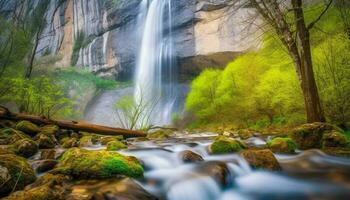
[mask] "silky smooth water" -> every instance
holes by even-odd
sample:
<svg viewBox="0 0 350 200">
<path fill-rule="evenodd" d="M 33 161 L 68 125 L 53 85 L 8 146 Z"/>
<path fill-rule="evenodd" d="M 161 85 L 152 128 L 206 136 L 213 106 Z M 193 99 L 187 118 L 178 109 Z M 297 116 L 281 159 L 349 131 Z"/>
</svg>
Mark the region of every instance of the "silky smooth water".
<svg viewBox="0 0 350 200">
<path fill-rule="evenodd" d="M 277 154 L 276 156 L 283 169 L 281 172 L 273 172 L 269 171 L 252 169 L 246 161 L 238 153 L 233 153 L 222 155 L 210 155 L 207 150 L 213 139 L 213 134 L 207 133 L 193 137 L 189 135 L 162 141 L 146 141 L 140 142 L 129 141 L 131 145 L 128 150 L 122 150 L 122 153 L 135 156 L 143 162 L 145 169 L 144 179 L 138 180 L 140 185 L 148 191 L 160 199 L 169 200 L 270 200 L 278 199 L 297 200 L 307 200 L 311 199 L 320 200 L 332 200 L 347 199 L 350 194 L 350 159 L 336 157 L 324 154 L 319 150 L 311 150 L 289 155 Z M 181 152 L 185 150 L 190 150 L 202 156 L 205 161 L 194 163 L 186 163 L 181 160 Z M 261 146 L 265 140 L 257 137 L 249 139 L 252 145 Z M 224 180 L 218 173 L 223 167 L 225 171 L 225 175 Z"/>
<path fill-rule="evenodd" d="M 140 10 L 141 16 L 145 16 L 144 24 L 140 25 L 143 29 L 142 40 L 135 73 L 135 87 L 134 96 L 136 104 L 146 108 L 141 118 L 147 118 L 150 124 L 163 125 L 169 124 L 171 121 L 171 116 L 176 106 L 177 96 L 176 83 L 177 85 L 177 73 L 174 52 L 174 48 L 172 30 L 172 0 L 143 0 L 141 3 Z M 142 18 L 140 18 L 138 23 L 142 24 Z"/>
</svg>

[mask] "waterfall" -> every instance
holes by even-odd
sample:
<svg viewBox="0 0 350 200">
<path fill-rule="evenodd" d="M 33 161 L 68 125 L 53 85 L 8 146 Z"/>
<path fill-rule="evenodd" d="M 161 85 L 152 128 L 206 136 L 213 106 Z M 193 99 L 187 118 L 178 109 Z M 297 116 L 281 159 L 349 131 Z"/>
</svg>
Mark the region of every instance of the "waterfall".
<svg viewBox="0 0 350 200">
<path fill-rule="evenodd" d="M 137 105 L 144 107 L 142 119 L 149 118 L 148 124 L 165 125 L 170 124 L 171 120 L 171 116 L 176 103 L 177 96 L 175 87 L 177 78 L 176 75 L 177 72 L 175 63 L 174 48 L 172 32 L 172 17 L 171 0 L 143 0 L 141 4 L 141 9 L 147 9 L 144 22 L 141 46 L 137 61 L 135 76 L 135 85 L 134 98 Z M 144 13 L 144 11 L 139 12 Z"/>
</svg>

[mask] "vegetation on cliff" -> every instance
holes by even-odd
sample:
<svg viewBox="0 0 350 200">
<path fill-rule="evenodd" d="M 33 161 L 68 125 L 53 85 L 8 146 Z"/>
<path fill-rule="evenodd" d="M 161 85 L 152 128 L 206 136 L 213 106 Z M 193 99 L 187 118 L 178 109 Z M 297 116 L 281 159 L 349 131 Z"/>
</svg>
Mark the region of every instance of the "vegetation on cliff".
<svg viewBox="0 0 350 200">
<path fill-rule="evenodd" d="M 227 126 L 260 128 L 270 126 L 289 126 L 304 123 L 306 119 L 306 112 L 304 107 L 303 96 L 292 60 L 279 41 L 274 39 L 276 35 L 266 31 L 263 48 L 257 51 L 245 54 L 229 64 L 224 70 L 210 69 L 206 70 L 192 82 L 192 86 L 186 102 L 186 109 L 194 113 L 196 119 L 192 126 L 196 127 L 204 125 L 216 124 L 218 126 Z M 310 36 L 315 75 L 324 112 L 328 121 L 343 127 L 349 126 L 350 115 L 349 96 L 350 86 L 349 75 L 350 75 L 348 59 L 349 55 L 350 43 L 344 28 L 346 24 L 338 22 L 342 22 L 338 9 L 331 7 L 317 24 L 317 29 L 312 29 Z M 317 17 L 321 6 L 317 5 L 308 9 L 305 16 L 308 21 Z"/>
</svg>

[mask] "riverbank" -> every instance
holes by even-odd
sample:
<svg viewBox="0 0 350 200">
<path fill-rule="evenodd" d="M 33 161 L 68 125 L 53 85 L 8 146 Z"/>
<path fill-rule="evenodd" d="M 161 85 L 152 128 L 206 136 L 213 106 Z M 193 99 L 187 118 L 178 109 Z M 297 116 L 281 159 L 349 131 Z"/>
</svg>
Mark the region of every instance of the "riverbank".
<svg viewBox="0 0 350 200">
<path fill-rule="evenodd" d="M 319 123 L 304 125 L 287 132 L 264 134 L 247 130 L 225 131 L 220 134 L 212 132 L 194 132 L 159 130 L 149 134 L 146 138 L 125 139 L 118 136 L 103 136 L 95 134 L 61 129 L 52 125 L 39 127 L 28 122 L 16 122 L 2 120 L 0 139 L 1 144 L 0 153 L 0 195 L 6 199 L 23 199 L 28 200 L 35 199 L 140 199 L 199 200 L 253 199 L 341 199 L 349 195 L 350 181 L 350 152 L 348 140 L 340 129 L 331 125 Z"/>
</svg>

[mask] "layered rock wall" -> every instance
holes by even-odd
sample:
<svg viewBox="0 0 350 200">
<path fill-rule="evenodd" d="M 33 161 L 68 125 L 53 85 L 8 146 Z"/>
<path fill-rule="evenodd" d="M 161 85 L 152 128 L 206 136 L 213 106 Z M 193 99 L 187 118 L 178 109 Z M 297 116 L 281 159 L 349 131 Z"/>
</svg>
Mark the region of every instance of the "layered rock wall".
<svg viewBox="0 0 350 200">
<path fill-rule="evenodd" d="M 61 67 L 65 67 L 74 65 L 88 70 L 101 76 L 113 77 L 121 79 L 131 79 L 140 45 L 140 40 L 142 33 L 142 26 L 138 22 L 141 14 L 139 7 L 142 0 L 40 0 L 30 1 L 25 1 L 27 10 L 32 10 L 41 2 L 50 1 L 45 16 L 46 24 L 42 34 L 37 53 L 37 57 L 49 54 L 60 56 L 61 60 L 55 64 Z M 250 49 L 259 47 L 258 40 L 253 33 L 258 33 L 257 28 L 246 22 L 254 16 L 254 10 L 242 6 L 242 0 L 173 0 L 173 25 L 176 56 L 181 74 L 186 78 L 197 74 L 206 67 L 223 67 L 237 55 Z M 18 8 L 15 4 L 22 1 L 18 0 L 8 1 L 1 8 L 2 13 L 11 13 L 11 9 Z"/>
</svg>

